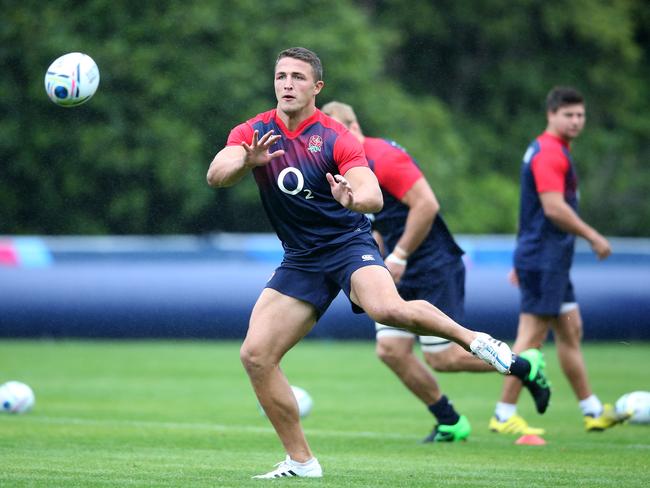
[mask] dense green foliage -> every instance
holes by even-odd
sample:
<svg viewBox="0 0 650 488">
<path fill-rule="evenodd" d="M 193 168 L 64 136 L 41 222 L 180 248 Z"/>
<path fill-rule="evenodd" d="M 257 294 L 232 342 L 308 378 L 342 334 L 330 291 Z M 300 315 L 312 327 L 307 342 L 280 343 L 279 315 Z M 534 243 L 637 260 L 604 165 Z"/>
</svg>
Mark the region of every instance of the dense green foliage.
<svg viewBox="0 0 650 488">
<path fill-rule="evenodd" d="M 479 2 L 381 0 L 282 0 L 263 7 L 256 1 L 197 0 L 192 2 L 103 0 L 44 2 L 4 2 L 0 34 L 0 57 L 5 74 L 0 80 L 0 234 L 179 233 L 269 229 L 251 179 L 231 189 L 214 191 L 205 184 L 206 168 L 234 125 L 275 105 L 271 73 L 277 51 L 301 44 L 316 51 L 324 62 L 326 87 L 319 99 L 319 105 L 335 98 L 355 106 L 367 134 L 395 138 L 419 160 L 440 199 L 453 231 L 483 233 L 514 232 L 516 226 L 519 162 L 528 142 L 544 128 L 543 98 L 554 84 L 575 84 L 588 99 L 588 127 L 574 148 L 582 182 L 583 216 L 606 234 L 650 236 L 650 174 L 647 163 L 650 149 L 650 5 L 641 0 L 516 1 L 486 0 Z M 70 50 L 86 52 L 97 61 L 102 76 L 98 94 L 87 104 L 70 110 L 57 107 L 48 100 L 43 89 L 44 70 L 53 59 Z"/>
<path fill-rule="evenodd" d="M 418 443 L 433 427 L 433 417 L 374 355 L 374 342 L 303 342 L 289 352 L 282 365 L 291 383 L 305 388 L 314 398 L 314 411 L 302 422 L 310 443 L 324 470 L 324 479 L 265 483 L 249 477 L 268 470 L 285 455 L 267 419 L 259 415 L 254 394 L 238 358 L 238 342 L 170 342 L 132 341 L 112 342 L 0 341 L 3 377 L 22 380 L 32 386 L 37 397 L 35 409 L 22 417 L 0 413 L 0 487 L 148 487 L 240 487 L 279 486 L 404 488 L 427 487 L 648 487 L 648 425 L 623 425 L 602 433 L 585 433 L 578 405 L 561 373 L 553 348 L 546 349 L 548 372 L 555 388 L 550 408 L 543 417 L 535 414 L 531 400 L 523 396 L 518 409 L 532 424 L 547 429 L 545 446 L 515 446 L 515 436 L 493 434 L 486 429 L 504 378 L 497 374 L 439 374 L 442 388 L 474 428 L 467 443 L 425 445 Z M 593 386 L 600 397 L 611 402 L 623 393 L 646 387 L 650 355 L 650 344 L 589 344 L 584 348 Z"/>
</svg>

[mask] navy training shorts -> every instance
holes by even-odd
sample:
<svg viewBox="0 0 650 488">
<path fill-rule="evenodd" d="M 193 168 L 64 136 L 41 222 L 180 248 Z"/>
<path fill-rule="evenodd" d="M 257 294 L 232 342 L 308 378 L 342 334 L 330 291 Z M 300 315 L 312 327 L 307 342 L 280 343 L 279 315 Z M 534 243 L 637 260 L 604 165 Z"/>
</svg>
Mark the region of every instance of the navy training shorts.
<svg viewBox="0 0 650 488">
<path fill-rule="evenodd" d="M 426 285 L 420 286 L 406 286 L 398 285 L 398 290 L 402 298 L 408 301 L 415 300 L 425 300 L 438 308 L 455 321 L 460 322 L 464 317 L 465 283 L 466 272 L 464 262 L 459 258 L 458 260 L 444 265 L 427 274 L 428 281 Z M 451 344 L 449 340 L 434 336 L 419 336 L 419 340 L 423 350 L 429 352 L 438 352 Z M 391 336 L 403 330 L 376 323 L 377 336 Z M 415 334 L 404 330 L 402 335 L 415 336 Z"/>
<path fill-rule="evenodd" d="M 319 318 L 325 312 L 341 289 L 350 300 L 351 284 L 351 276 L 356 270 L 369 265 L 385 266 L 378 247 L 370 233 L 362 233 L 346 243 L 313 253 L 308 257 L 293 258 L 285 254 L 283 261 L 270 278 L 265 286 L 283 294 L 309 303 L 315 307 Z M 355 304 L 351 302 L 353 312 L 358 313 L 365 313 L 362 309 Z"/>
<path fill-rule="evenodd" d="M 555 316 L 560 315 L 563 304 L 575 303 L 576 299 L 573 286 L 571 282 L 568 269 L 566 272 L 554 272 L 542 270 L 527 270 L 517 269 L 516 272 L 519 280 L 520 298 L 520 312 L 538 315 Z"/>
</svg>

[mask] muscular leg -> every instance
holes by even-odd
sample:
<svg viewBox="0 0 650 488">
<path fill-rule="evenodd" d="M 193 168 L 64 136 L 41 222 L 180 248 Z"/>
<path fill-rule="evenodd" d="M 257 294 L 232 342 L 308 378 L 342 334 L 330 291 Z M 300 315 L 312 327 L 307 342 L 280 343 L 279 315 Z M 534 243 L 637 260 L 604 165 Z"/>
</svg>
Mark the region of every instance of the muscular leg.
<svg viewBox="0 0 650 488">
<path fill-rule="evenodd" d="M 405 301 L 398 294 L 390 274 L 385 268 L 378 266 L 365 266 L 355 271 L 351 278 L 351 298 L 357 305 L 361 306 L 374 321 L 387 325 L 406 329 L 419 335 L 435 335 L 454 341 L 468 351 L 470 343 L 476 337 L 476 333 L 460 325 L 431 304 L 423 300 Z"/>
<path fill-rule="evenodd" d="M 465 350 L 457 344 L 453 343 L 449 347 L 437 352 L 432 352 L 424 351 L 423 355 L 426 361 L 431 368 L 438 372 L 495 372 L 494 368 L 480 359 Z"/>
<path fill-rule="evenodd" d="M 258 399 L 275 429 L 286 451 L 294 461 L 305 462 L 313 457 L 300 424 L 298 407 L 288 382 L 279 365 L 283 355 L 310 331 L 316 320 L 316 312 L 310 304 L 282 294 L 267 287 L 261 294 L 253 310 L 247 335 L 241 347 L 240 356 Z"/>
<path fill-rule="evenodd" d="M 399 378 L 408 389 L 427 406 L 434 404 L 440 399 L 441 393 L 438 385 L 434 377 L 422 362 L 417 358 L 413 352 L 414 339 L 409 337 L 379 337 L 377 341 L 376 350 L 379 357 Z M 484 362 L 489 369 L 495 370 Z"/>
<path fill-rule="evenodd" d="M 590 396 L 592 393 L 589 383 L 586 368 L 581 350 L 582 328 L 582 321 L 579 309 L 577 307 L 569 311 L 560 315 L 558 320 L 553 329 L 556 343 L 558 358 L 563 371 L 569 382 L 578 400 L 582 400 Z"/>
<path fill-rule="evenodd" d="M 520 314 L 517 335 L 515 342 L 512 349 L 516 354 L 531 348 L 540 348 L 546 339 L 549 330 L 555 320 L 555 317 L 545 316 L 541 316 L 525 313 Z M 504 379 L 504 384 L 501 399 L 501 403 L 516 404 L 523 384 L 517 379 L 509 376 Z"/>
</svg>

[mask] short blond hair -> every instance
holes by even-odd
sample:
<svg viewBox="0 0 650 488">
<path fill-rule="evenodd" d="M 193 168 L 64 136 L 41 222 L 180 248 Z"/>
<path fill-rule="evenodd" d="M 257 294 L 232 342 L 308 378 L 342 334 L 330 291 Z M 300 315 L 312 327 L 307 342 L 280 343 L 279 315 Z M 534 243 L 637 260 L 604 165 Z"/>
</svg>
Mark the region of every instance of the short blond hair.
<svg viewBox="0 0 650 488">
<path fill-rule="evenodd" d="M 324 105 L 321 109 L 322 112 L 329 116 L 334 117 L 338 120 L 344 125 L 349 128 L 353 122 L 357 122 L 357 118 L 355 113 L 353 109 L 350 105 L 340 102 L 336 101 L 332 101 Z"/>
</svg>

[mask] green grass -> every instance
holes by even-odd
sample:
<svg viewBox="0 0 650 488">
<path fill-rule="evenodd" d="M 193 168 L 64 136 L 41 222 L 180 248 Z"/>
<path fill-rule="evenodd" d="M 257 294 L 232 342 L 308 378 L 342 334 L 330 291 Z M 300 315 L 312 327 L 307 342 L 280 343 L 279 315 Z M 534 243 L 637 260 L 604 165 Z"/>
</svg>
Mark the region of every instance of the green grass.
<svg viewBox="0 0 650 488">
<path fill-rule="evenodd" d="M 0 381 L 15 379 L 31 384 L 37 395 L 36 409 L 25 415 L 0 415 L 0 487 L 226 487 L 259 486 L 270 482 L 249 480 L 251 476 L 268 470 L 285 455 L 267 420 L 261 416 L 239 359 L 237 342 L 154 342 L 0 341 Z M 439 374 L 442 388 L 473 424 L 473 432 L 468 443 L 423 446 L 418 442 L 434 425 L 428 413 L 374 356 L 374 342 L 303 342 L 288 354 L 283 366 L 291 382 L 308 390 L 316 402 L 312 413 L 303 423 L 309 440 L 326 473 L 322 480 L 294 479 L 270 483 L 330 487 L 415 487 L 422 486 L 549 487 L 650 486 L 650 426 L 624 425 L 603 433 L 585 433 L 577 404 L 559 371 L 553 348 L 546 349 L 548 369 L 555 390 L 547 415 L 536 415 L 529 397 L 522 397 L 520 411 L 533 425 L 547 428 L 546 446 L 516 446 L 514 437 L 492 434 L 486 429 L 503 381 L 498 374 Z M 624 392 L 649 389 L 650 343 L 585 345 L 585 355 L 594 389 L 603 400 L 613 401 Z"/>
</svg>

